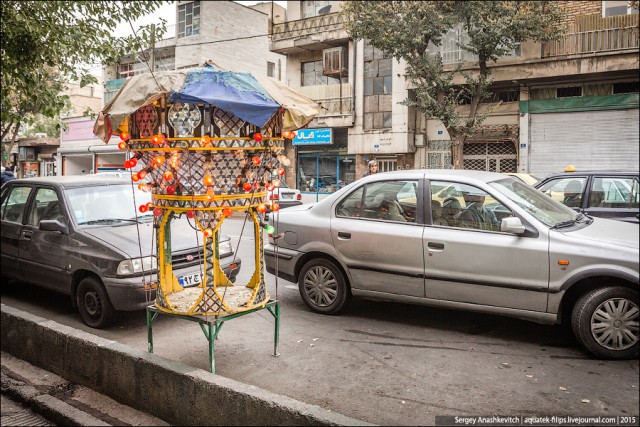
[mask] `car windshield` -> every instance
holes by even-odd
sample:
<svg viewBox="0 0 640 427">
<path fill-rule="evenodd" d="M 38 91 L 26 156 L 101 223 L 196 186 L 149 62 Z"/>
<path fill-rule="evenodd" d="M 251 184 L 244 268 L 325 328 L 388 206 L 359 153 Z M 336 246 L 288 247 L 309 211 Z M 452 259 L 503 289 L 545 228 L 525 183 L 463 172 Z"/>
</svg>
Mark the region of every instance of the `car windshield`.
<svg viewBox="0 0 640 427">
<path fill-rule="evenodd" d="M 552 227 L 572 221 L 576 220 L 579 215 L 577 212 L 526 184 L 516 180 L 510 179 L 505 179 L 490 183 L 491 186 L 547 226 Z"/>
<path fill-rule="evenodd" d="M 132 222 L 153 218 L 152 212 L 140 213 L 137 207 L 151 201 L 151 194 L 143 192 L 130 185 L 100 185 L 68 189 L 66 193 L 75 218 L 78 225 L 110 224 Z"/>
</svg>

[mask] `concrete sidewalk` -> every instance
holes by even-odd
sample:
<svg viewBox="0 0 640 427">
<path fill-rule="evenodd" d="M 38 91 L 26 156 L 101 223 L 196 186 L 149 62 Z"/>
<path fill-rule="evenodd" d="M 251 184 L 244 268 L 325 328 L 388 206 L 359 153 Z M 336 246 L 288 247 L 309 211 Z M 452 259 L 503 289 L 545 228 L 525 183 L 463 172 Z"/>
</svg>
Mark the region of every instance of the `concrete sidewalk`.
<svg viewBox="0 0 640 427">
<path fill-rule="evenodd" d="M 28 399 L 36 407 L 42 407 L 44 412 L 52 408 L 63 408 L 78 419 L 67 418 L 59 424 L 92 425 L 126 424 L 135 425 L 198 425 L 372 425 L 362 421 L 250 385 L 233 380 L 87 333 L 0 303 L 0 344 L 2 352 L 2 389 L 15 389 L 15 395 Z M 125 413 L 129 421 L 119 419 Z M 153 414 L 157 418 L 149 419 L 147 414 Z M 64 396 L 72 396 L 68 401 L 63 400 Z"/>
<path fill-rule="evenodd" d="M 117 402 L 109 397 L 82 386 L 75 385 L 52 373 L 32 365 L 5 352 L 1 352 L 1 387 L 3 396 L 7 396 L 16 402 L 30 409 L 56 425 L 93 426 L 126 425 L 168 426 L 169 424 L 158 418 L 149 415 Z M 22 413 L 22 421 L 31 420 L 28 424 L 23 423 L 17 424 L 10 423 L 5 425 L 33 425 L 33 421 L 38 419 L 26 408 L 22 411 L 17 411 Z M 16 412 L 16 408 L 2 404 L 2 419 L 8 421 L 4 410 Z"/>
</svg>

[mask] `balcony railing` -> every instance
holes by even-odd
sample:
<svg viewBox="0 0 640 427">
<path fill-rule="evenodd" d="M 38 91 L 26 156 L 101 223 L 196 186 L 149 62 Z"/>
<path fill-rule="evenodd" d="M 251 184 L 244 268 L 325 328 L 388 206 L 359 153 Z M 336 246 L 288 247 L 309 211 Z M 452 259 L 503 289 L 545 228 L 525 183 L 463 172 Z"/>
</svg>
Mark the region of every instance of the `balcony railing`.
<svg viewBox="0 0 640 427">
<path fill-rule="evenodd" d="M 276 24 L 273 27 L 272 42 L 298 38 L 330 31 L 343 29 L 343 23 L 344 19 L 341 13 L 332 13 L 303 19 Z"/>
<path fill-rule="evenodd" d="M 352 96 L 352 87 L 350 83 L 343 83 L 343 84 L 307 86 L 296 88 L 297 91 L 306 96 L 321 104 L 321 110 L 319 115 L 328 115 L 349 114 L 353 111 Z"/>
<path fill-rule="evenodd" d="M 639 48 L 638 15 L 628 15 L 603 18 L 599 16 L 589 15 L 577 20 L 573 31 L 554 41 L 542 43 L 542 58 L 578 54 L 586 54 L 598 52 L 617 51 Z"/>
</svg>

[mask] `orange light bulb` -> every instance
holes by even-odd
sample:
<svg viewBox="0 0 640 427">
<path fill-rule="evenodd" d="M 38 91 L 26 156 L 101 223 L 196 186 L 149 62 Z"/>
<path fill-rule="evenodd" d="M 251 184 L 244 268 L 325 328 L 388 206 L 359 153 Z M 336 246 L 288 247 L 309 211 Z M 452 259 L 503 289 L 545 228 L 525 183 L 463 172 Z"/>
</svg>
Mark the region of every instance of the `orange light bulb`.
<svg viewBox="0 0 640 427">
<path fill-rule="evenodd" d="M 257 206 L 256 210 L 260 213 L 265 213 L 267 209 L 266 205 L 265 204 L 261 204 Z"/>
<path fill-rule="evenodd" d="M 122 141 L 126 141 L 130 139 L 130 137 L 129 133 L 125 132 L 121 132 L 123 133 L 120 133 L 120 137 Z"/>
<path fill-rule="evenodd" d="M 231 209 L 227 207 L 223 209 L 223 213 L 225 217 L 231 217 L 233 213 L 232 209 Z"/>
<path fill-rule="evenodd" d="M 147 173 L 145 170 L 142 170 L 138 172 L 138 175 L 139 179 L 144 179 L 146 177 Z"/>
<path fill-rule="evenodd" d="M 173 179 L 173 173 L 170 171 L 168 171 L 163 174 L 163 178 L 167 181 L 172 181 Z"/>
<path fill-rule="evenodd" d="M 128 147 L 127 146 L 126 142 L 122 141 L 118 143 L 118 147 L 120 150 L 124 150 Z"/>
<path fill-rule="evenodd" d="M 259 166 L 261 164 L 261 160 L 258 156 L 254 156 L 252 159 L 252 163 L 256 166 Z"/>
<path fill-rule="evenodd" d="M 153 158 L 155 159 L 154 160 L 155 164 L 159 166 L 163 164 L 165 161 L 166 160 L 164 156 L 157 156 Z"/>
<path fill-rule="evenodd" d="M 279 211 L 280 207 L 279 204 L 274 202 L 274 203 L 271 204 L 271 211 L 275 212 Z"/>
<path fill-rule="evenodd" d="M 278 175 L 282 176 L 286 173 L 285 172 L 284 168 L 277 168 L 277 171 Z"/>
<path fill-rule="evenodd" d="M 203 178 L 203 182 L 205 186 L 209 187 L 213 185 L 214 181 L 212 176 L 211 175 L 207 175 Z"/>
<path fill-rule="evenodd" d="M 132 174 L 132 181 L 134 182 L 138 182 L 139 180 L 139 178 L 137 174 Z"/>
<path fill-rule="evenodd" d="M 206 238 L 209 238 L 213 236 L 213 231 L 209 228 L 208 228 L 204 230 L 203 229 L 203 233 Z"/>
<path fill-rule="evenodd" d="M 249 182 L 243 184 L 243 189 L 248 192 L 249 191 L 253 188 L 252 187 L 251 183 L 247 183 Z"/>
<path fill-rule="evenodd" d="M 261 142 L 263 138 L 263 135 L 260 133 L 256 133 L 252 135 L 254 136 L 253 137 L 254 141 L 259 142 Z"/>
<path fill-rule="evenodd" d="M 274 181 L 273 179 L 273 183 L 274 187 L 279 188 L 281 185 L 281 181 L 279 179 L 275 179 Z"/>
<path fill-rule="evenodd" d="M 215 192 L 213 188 L 211 187 L 209 187 L 206 192 L 206 196 L 209 201 L 213 200 L 215 196 Z"/>
<path fill-rule="evenodd" d="M 207 135 L 205 135 L 201 137 L 200 141 L 202 146 L 210 146 L 211 144 L 211 137 Z"/>
</svg>

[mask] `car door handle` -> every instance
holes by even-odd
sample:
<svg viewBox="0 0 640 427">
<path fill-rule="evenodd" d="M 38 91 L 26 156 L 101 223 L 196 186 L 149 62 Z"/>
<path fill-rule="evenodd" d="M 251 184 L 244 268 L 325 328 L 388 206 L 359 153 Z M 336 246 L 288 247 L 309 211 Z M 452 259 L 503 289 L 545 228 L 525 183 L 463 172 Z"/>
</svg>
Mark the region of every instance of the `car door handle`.
<svg viewBox="0 0 640 427">
<path fill-rule="evenodd" d="M 341 239 L 350 239 L 351 237 L 351 233 L 345 232 L 338 232 L 338 238 Z"/>
<path fill-rule="evenodd" d="M 26 230 L 22 232 L 22 238 L 25 240 L 30 241 L 32 236 L 33 232 L 29 230 Z"/>
<path fill-rule="evenodd" d="M 445 246 L 445 244 L 440 242 L 428 242 L 428 247 L 429 249 L 438 250 L 444 250 Z"/>
</svg>

